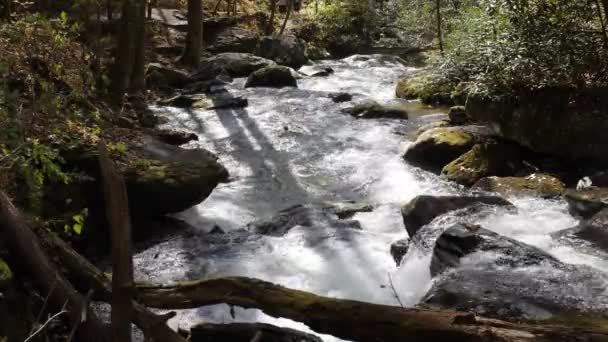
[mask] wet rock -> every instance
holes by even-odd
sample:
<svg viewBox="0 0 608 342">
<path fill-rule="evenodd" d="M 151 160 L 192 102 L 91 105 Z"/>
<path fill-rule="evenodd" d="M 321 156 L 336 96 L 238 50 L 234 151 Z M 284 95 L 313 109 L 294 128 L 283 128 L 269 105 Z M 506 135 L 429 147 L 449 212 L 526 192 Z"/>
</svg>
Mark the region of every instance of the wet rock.
<svg viewBox="0 0 608 342">
<path fill-rule="evenodd" d="M 469 120 L 466 114 L 465 107 L 463 106 L 455 106 L 450 108 L 448 113 L 449 119 L 451 124 L 456 125 L 462 125 L 466 124 Z"/>
<path fill-rule="evenodd" d="M 360 223 L 355 220 L 341 219 L 340 216 L 345 218 L 350 216 L 337 215 L 344 210 L 331 205 L 296 205 L 280 211 L 275 215 L 271 217 L 258 220 L 248 224 L 246 229 L 250 232 L 258 234 L 274 236 L 283 236 L 296 226 L 313 227 L 319 225 L 324 225 L 333 227 L 355 229 L 361 229 Z"/>
<path fill-rule="evenodd" d="M 219 33 L 218 33 L 212 43 L 206 47 L 207 51 L 215 54 L 231 52 L 234 53 L 254 53 L 260 41 L 260 36 L 250 30 L 247 30 L 240 27 L 231 27 L 224 29 Z"/>
<path fill-rule="evenodd" d="M 362 212 L 369 212 L 373 211 L 374 207 L 368 203 L 348 202 L 336 202 L 334 203 L 328 203 L 327 208 L 331 211 L 336 214 L 339 219 L 345 219 L 353 217 L 356 214 Z"/>
<path fill-rule="evenodd" d="M 353 106 L 355 107 L 347 108 L 343 109 L 342 112 L 350 115 L 357 118 L 364 119 L 390 118 L 395 119 L 407 119 L 408 115 L 406 110 L 398 106 L 388 105 L 382 105 L 374 101 L 369 101 Z"/>
<path fill-rule="evenodd" d="M 229 93 L 221 93 L 216 95 L 178 95 L 174 97 L 160 101 L 159 102 L 160 105 L 171 106 L 181 108 L 206 109 L 216 109 L 239 108 L 243 108 L 248 106 L 248 100 L 245 98 L 230 95 Z"/>
<path fill-rule="evenodd" d="M 227 233 L 220 227 L 221 226 L 215 225 L 214 226 L 210 232 L 208 233 L 211 234 L 223 234 Z"/>
<path fill-rule="evenodd" d="M 217 93 L 217 88 L 224 88 L 228 83 L 219 79 L 210 79 L 212 80 L 201 81 L 195 82 L 187 86 L 181 94 L 188 95 L 206 93 Z"/>
<path fill-rule="evenodd" d="M 191 149 L 187 150 L 150 139 L 147 139 L 141 148 L 144 159 L 133 161 L 127 168 L 124 174 L 129 196 L 129 205 L 134 215 L 141 216 L 160 216 L 185 210 L 203 201 L 219 183 L 227 181 L 228 177 L 228 172 L 217 160 L 215 155 L 203 149 Z"/>
<path fill-rule="evenodd" d="M 260 323 L 238 323 L 220 324 L 202 323 L 191 328 L 191 336 L 190 341 L 195 342 L 223 342 L 227 341 L 236 342 L 249 342 L 253 341 L 266 342 L 323 342 L 319 337 L 288 328 L 277 327 L 272 325 Z"/>
<path fill-rule="evenodd" d="M 495 233 L 477 226 L 458 224 L 447 229 L 440 237 L 435 245 L 431 267 L 432 274 L 438 277 L 423 300 L 424 305 L 437 308 L 470 311 L 476 314 L 502 319 L 516 320 L 527 319 L 544 319 L 569 313 L 602 313 L 608 300 L 602 286 L 593 285 L 606 282 L 606 276 L 586 266 L 565 264 L 540 249 Z"/>
<path fill-rule="evenodd" d="M 307 66 L 304 66 L 298 71 L 301 73 L 309 77 L 326 77 L 332 75 L 335 71 L 330 67 Z"/>
<path fill-rule="evenodd" d="M 297 81 L 292 73 L 292 69 L 282 66 L 270 66 L 258 70 L 250 74 L 245 85 L 246 88 L 253 87 L 271 87 L 275 88 L 290 87 L 297 87 Z"/>
<path fill-rule="evenodd" d="M 171 145 L 177 146 L 185 144 L 194 141 L 198 140 L 198 136 L 194 133 L 180 130 L 172 129 L 160 129 L 155 131 L 156 138 L 165 143 Z"/>
<path fill-rule="evenodd" d="M 263 37 L 260 41 L 256 53 L 256 55 L 272 60 L 281 65 L 288 66 L 295 69 L 298 69 L 309 62 L 309 60 L 306 54 L 306 42 L 290 34 L 279 37 Z"/>
<path fill-rule="evenodd" d="M 486 177 L 481 179 L 474 184 L 472 189 L 498 193 L 503 196 L 510 196 L 514 195 L 523 196 L 530 196 L 546 198 L 550 198 L 559 197 L 564 190 L 564 185 L 558 178 L 543 174 L 532 174 L 525 177 Z"/>
<path fill-rule="evenodd" d="M 473 134 L 463 129 L 451 127 L 437 127 L 429 130 L 421 134 L 414 143 L 409 146 L 403 157 L 406 161 L 413 165 L 432 171 L 438 171 L 446 165 L 471 149 L 474 145 L 476 140 Z"/>
<path fill-rule="evenodd" d="M 347 102 L 351 101 L 353 97 L 351 94 L 345 93 L 335 93 L 329 95 L 333 102 L 338 103 Z"/>
<path fill-rule="evenodd" d="M 569 210 L 572 215 L 579 216 L 585 218 L 590 218 L 600 211 L 608 207 L 608 188 L 598 188 L 592 187 L 578 191 L 569 189 L 564 192 L 564 199 L 568 202 Z"/>
<path fill-rule="evenodd" d="M 477 144 L 471 148 L 472 149 L 446 165 L 442 170 L 441 175 L 447 179 L 466 186 L 471 186 L 483 177 L 492 176 L 513 176 L 520 170 L 524 168 L 522 160 L 522 151 L 519 146 L 507 142 L 499 141 L 491 141 L 481 144 Z"/>
<path fill-rule="evenodd" d="M 222 53 L 201 61 L 202 68 L 190 77 L 195 81 L 200 81 L 211 80 L 219 76 L 224 75 L 231 77 L 246 77 L 257 70 L 267 67 L 276 65 L 276 63 L 270 60 L 247 53 Z"/>
<path fill-rule="evenodd" d="M 567 237 L 575 239 L 584 240 L 590 242 L 595 247 L 608 252 L 608 208 L 601 210 L 589 219 L 584 221 L 577 226 L 555 233 L 553 236 L 557 238 Z"/>
<path fill-rule="evenodd" d="M 309 44 L 307 47 L 306 51 L 306 55 L 312 60 L 317 60 L 330 59 L 331 57 L 330 53 L 324 48 L 316 46 L 316 45 Z"/>
<path fill-rule="evenodd" d="M 401 211 L 406 229 L 409 235 L 410 239 L 414 237 L 418 230 L 438 217 L 449 212 L 473 206 L 480 205 L 509 206 L 513 206 L 509 201 L 497 196 L 432 196 L 422 195 L 415 198 L 406 205 L 402 207 Z"/>
<path fill-rule="evenodd" d="M 401 239 L 392 243 L 390 247 L 390 253 L 394 260 L 398 267 L 400 265 L 403 258 L 406 255 L 409 248 L 410 240 L 408 239 Z"/>
<path fill-rule="evenodd" d="M 442 84 L 431 79 L 433 77 L 425 72 L 420 72 L 415 75 L 410 76 L 400 79 L 397 84 L 395 92 L 396 97 L 413 100 L 418 98 L 422 103 L 431 104 L 441 104 L 450 105 L 454 103 L 451 97 L 452 87 L 448 84 Z"/>
<path fill-rule="evenodd" d="M 151 63 L 147 65 L 146 76 L 146 86 L 152 88 L 159 88 L 163 89 L 180 88 L 188 84 L 191 80 L 187 72 L 186 71 L 158 63 Z"/>
</svg>

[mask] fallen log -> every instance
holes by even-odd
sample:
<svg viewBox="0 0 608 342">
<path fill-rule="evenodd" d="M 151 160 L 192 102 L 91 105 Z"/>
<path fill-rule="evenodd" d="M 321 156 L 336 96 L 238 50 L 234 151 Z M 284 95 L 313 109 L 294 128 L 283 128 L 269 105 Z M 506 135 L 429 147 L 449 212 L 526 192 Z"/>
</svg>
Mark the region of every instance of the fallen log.
<svg viewBox="0 0 608 342">
<path fill-rule="evenodd" d="M 76 333 L 80 341 L 95 342 L 103 342 L 110 341 L 108 332 L 89 307 L 87 302 L 61 274 L 54 266 L 39 244 L 37 237 L 25 222 L 4 192 L 0 191 L 0 232 L 11 253 L 20 263 L 24 270 L 28 272 L 28 276 L 33 282 L 40 294 L 44 296 L 48 295 L 50 306 L 56 312 L 60 312 L 65 307 L 71 326 L 77 328 Z"/>
<path fill-rule="evenodd" d="M 182 283 L 172 286 L 155 286 L 143 285 L 137 286 L 136 299 L 146 306 L 165 309 L 185 309 L 224 303 L 247 308 L 257 308 L 272 316 L 287 318 L 306 324 L 315 331 L 354 341 L 406 341 L 410 342 L 447 341 L 455 342 L 464 341 L 544 341 L 548 342 L 567 341 L 608 341 L 608 330 L 595 328 L 518 324 L 495 320 L 480 318 L 472 314 L 444 310 L 440 311 L 417 309 L 412 309 L 318 296 L 307 292 L 290 289 L 270 283 L 250 278 L 233 277 Z"/>
<path fill-rule="evenodd" d="M 110 303 L 111 301 L 111 279 L 103 273 L 85 258 L 75 251 L 64 241 L 51 232 L 44 229 L 40 229 L 36 232 L 47 251 L 61 260 L 62 265 L 67 271 L 74 284 L 83 291 L 90 289 L 94 290 L 93 299 Z M 132 300 L 133 311 L 131 320 L 142 330 L 147 340 L 163 342 L 186 342 L 186 340 L 176 332 L 169 328 L 165 323 L 173 316 L 167 315 L 158 315 L 150 311 L 142 305 Z"/>
</svg>

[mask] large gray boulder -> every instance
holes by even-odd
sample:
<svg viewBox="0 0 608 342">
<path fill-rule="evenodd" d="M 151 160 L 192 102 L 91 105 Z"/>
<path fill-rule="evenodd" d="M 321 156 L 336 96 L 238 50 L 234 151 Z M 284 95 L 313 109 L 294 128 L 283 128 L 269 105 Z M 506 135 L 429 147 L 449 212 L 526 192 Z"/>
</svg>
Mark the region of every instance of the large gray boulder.
<svg viewBox="0 0 608 342">
<path fill-rule="evenodd" d="M 418 196 L 402 207 L 401 212 L 406 230 L 411 238 L 424 226 L 430 223 L 436 218 L 449 212 L 469 207 L 482 205 L 499 206 L 505 206 L 514 207 L 509 201 L 497 196 L 433 196 L 423 195 Z"/>
<path fill-rule="evenodd" d="M 203 201 L 219 183 L 227 181 L 229 172 L 217 161 L 217 156 L 203 149 L 184 149 L 154 140 L 148 139 L 141 145 L 141 153 L 143 157 L 132 162 L 126 167 L 124 173 L 129 199 L 130 208 L 134 216 L 161 216 L 167 214 L 181 212 Z"/>
<path fill-rule="evenodd" d="M 262 57 L 270 59 L 281 65 L 288 66 L 295 69 L 298 69 L 309 62 L 309 60 L 306 54 L 306 42 L 292 35 L 284 35 L 280 37 L 273 37 L 269 36 L 261 38 L 261 39 L 257 48 L 256 54 Z"/>
<path fill-rule="evenodd" d="M 564 264 L 549 254 L 537 248 L 495 233 L 477 226 L 456 224 L 445 231 L 438 239 L 433 252 L 431 267 L 432 274 L 437 277 L 432 287 L 422 301 L 423 305 L 438 308 L 472 312 L 483 316 L 509 320 L 538 319 L 546 319 L 557 315 L 564 316 L 586 313 L 593 314 L 604 314 L 608 299 L 603 287 L 596 284 L 604 284 L 608 279 L 606 275 L 587 266 Z"/>
<path fill-rule="evenodd" d="M 297 81 L 293 74 L 293 70 L 287 67 L 281 66 L 270 66 L 258 70 L 250 74 L 245 85 L 246 88 L 253 87 L 270 87 L 274 88 L 291 87 L 297 87 Z"/>
<path fill-rule="evenodd" d="M 192 76 L 193 81 L 199 81 L 210 80 L 222 75 L 230 77 L 246 77 L 257 70 L 267 67 L 276 65 L 276 63 L 270 60 L 247 53 L 221 53 L 205 59 L 201 63 L 202 67 L 195 73 Z"/>
</svg>

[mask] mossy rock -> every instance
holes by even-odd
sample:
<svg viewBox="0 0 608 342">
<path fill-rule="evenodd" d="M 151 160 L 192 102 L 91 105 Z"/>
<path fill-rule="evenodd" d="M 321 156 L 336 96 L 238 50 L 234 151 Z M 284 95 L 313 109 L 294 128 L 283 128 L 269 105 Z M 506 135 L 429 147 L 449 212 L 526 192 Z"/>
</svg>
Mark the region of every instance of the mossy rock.
<svg viewBox="0 0 608 342">
<path fill-rule="evenodd" d="M 552 198 L 560 196 L 564 190 L 564 185 L 558 178 L 543 174 L 532 174 L 525 177 L 489 177 L 483 178 L 474 184 L 473 189 L 499 193 L 504 196 L 510 196 L 514 195 L 525 196 L 532 196 L 546 198 Z"/>
<path fill-rule="evenodd" d="M 246 88 L 251 87 L 271 87 L 275 88 L 290 87 L 297 87 L 297 81 L 292 72 L 292 69 L 282 66 L 270 66 L 258 70 L 250 74 L 245 85 Z"/>
<path fill-rule="evenodd" d="M 523 169 L 521 149 L 517 146 L 506 142 L 498 141 L 492 141 L 487 143 L 477 144 L 469 151 L 446 165 L 442 170 L 442 176 L 451 181 L 467 186 L 471 186 L 484 177 L 493 176 L 514 176 L 518 170 Z"/>
<path fill-rule="evenodd" d="M 417 139 L 406 151 L 403 157 L 405 160 L 414 165 L 432 171 L 439 171 L 446 165 L 472 148 L 476 141 L 474 135 L 465 130 L 451 127 L 437 127 L 424 132 Z"/>
<path fill-rule="evenodd" d="M 463 106 L 454 106 L 449 109 L 448 115 L 450 122 L 454 125 L 462 125 L 468 122 L 469 120 L 466 114 L 465 107 Z"/>
<path fill-rule="evenodd" d="M 398 98 L 411 99 L 420 99 L 420 101 L 426 104 L 433 104 L 452 105 L 453 101 L 451 96 L 454 86 L 446 81 L 436 77 L 427 72 L 421 71 L 414 75 L 399 80 L 397 84 L 395 94 Z"/>
<path fill-rule="evenodd" d="M 361 103 L 349 108 L 344 109 L 342 112 L 350 115 L 357 118 L 364 119 L 392 118 L 393 119 L 408 119 L 408 115 L 407 111 L 403 108 L 399 106 L 391 105 L 382 105 L 374 101 L 370 101 Z"/>
<path fill-rule="evenodd" d="M 0 257 L 0 291 L 5 288 L 9 286 L 12 282 L 13 278 L 13 274 L 11 269 L 7 262 Z"/>
<path fill-rule="evenodd" d="M 124 174 L 129 197 L 129 204 L 135 216 L 160 216 L 185 210 L 203 201 L 219 183 L 226 181 L 228 177 L 228 172 L 217 160 L 215 155 L 203 149 L 184 149 L 155 141 L 150 141 L 145 144 L 143 153 L 144 158 L 133 161 L 125 170 Z"/>
</svg>

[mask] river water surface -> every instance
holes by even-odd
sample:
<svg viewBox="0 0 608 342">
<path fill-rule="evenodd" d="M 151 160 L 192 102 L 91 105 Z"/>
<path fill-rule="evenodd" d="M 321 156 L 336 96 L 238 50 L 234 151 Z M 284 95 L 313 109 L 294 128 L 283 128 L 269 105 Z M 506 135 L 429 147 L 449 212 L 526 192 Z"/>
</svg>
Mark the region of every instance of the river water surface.
<svg viewBox="0 0 608 342">
<path fill-rule="evenodd" d="M 416 305 L 431 286 L 429 248 L 412 247 L 398 268 L 389 252 L 390 243 L 407 237 L 399 208 L 417 195 L 462 194 L 466 191 L 432 174 L 409 165 L 400 158 L 418 127 L 437 118 L 444 110 L 426 108 L 415 102 L 398 102 L 410 112 L 410 120 L 358 120 L 339 112 L 353 103 L 336 104 L 327 96 L 331 92 L 347 92 L 354 95 L 354 102 L 372 99 L 383 103 L 401 101 L 394 98 L 394 89 L 398 77 L 416 70 L 401 64 L 397 58 L 378 56 L 354 56 L 343 60 L 319 63 L 335 70 L 332 76 L 300 79 L 298 89 L 243 88 L 244 79 L 237 79 L 227 88 L 232 95 L 245 97 L 250 101 L 247 108 L 237 109 L 189 111 L 175 108 L 154 108 L 171 119 L 167 126 L 193 131 L 199 135 L 199 141 L 191 143 L 190 147 L 200 146 L 216 153 L 231 175 L 231 182 L 218 186 L 206 201 L 177 216 L 197 228 L 197 232 L 179 234 L 135 255 L 136 277 L 150 281 L 166 283 L 203 277 L 248 276 L 323 295 L 393 305 Z M 539 247 L 565 262 L 593 266 L 600 272 L 608 272 L 608 263 L 603 256 L 584 254 L 551 239 L 549 233 L 576 225 L 577 221 L 569 215 L 565 202 L 530 198 L 510 198 L 518 208 L 517 213 L 494 208 L 470 219 L 489 229 Z M 243 232 L 242 228 L 251 221 L 269 216 L 292 205 L 341 201 L 369 202 L 375 207 L 372 212 L 356 214 L 353 218 L 361 223 L 362 229 L 335 227 L 329 221 L 319 220 L 311 227 L 295 227 L 282 237 L 263 236 Z M 169 324 L 182 327 L 199 322 L 259 321 L 306 330 L 306 326 L 284 319 L 269 317 L 257 310 L 234 309 L 234 318 L 226 304 L 182 312 Z M 228 233 L 222 235 L 206 235 L 216 224 Z M 322 335 L 327 342 L 339 339 Z"/>
</svg>

